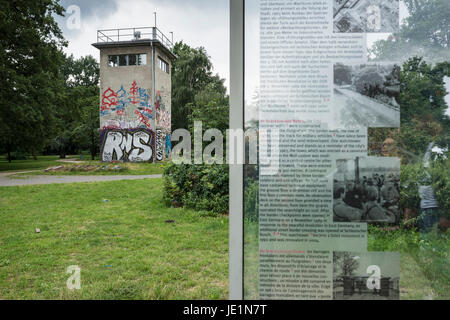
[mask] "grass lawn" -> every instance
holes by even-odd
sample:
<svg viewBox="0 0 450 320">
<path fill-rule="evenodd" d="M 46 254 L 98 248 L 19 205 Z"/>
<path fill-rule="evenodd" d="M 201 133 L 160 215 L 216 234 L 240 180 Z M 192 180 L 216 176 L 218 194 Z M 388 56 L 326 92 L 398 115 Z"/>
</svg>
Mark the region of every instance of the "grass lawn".
<svg viewBox="0 0 450 320">
<path fill-rule="evenodd" d="M 244 269 L 243 273 L 244 285 L 244 299 L 249 300 L 258 300 L 259 298 L 258 288 L 259 278 L 258 268 L 259 262 L 259 226 L 257 223 L 246 220 L 244 224 Z"/>
<path fill-rule="evenodd" d="M 55 175 L 59 176 L 68 175 L 90 175 L 88 176 L 97 175 L 151 175 L 162 174 L 167 163 L 131 163 L 109 164 L 96 161 L 90 161 L 88 162 L 83 162 L 79 164 L 69 164 L 59 163 L 55 166 L 64 166 L 63 169 L 55 171 L 45 172 L 45 169 L 23 174 L 23 176 L 32 175 Z M 121 168 L 116 171 L 115 167 Z"/>
<path fill-rule="evenodd" d="M 64 163 L 58 162 L 60 156 L 39 156 L 37 160 L 30 159 L 26 160 L 15 160 L 10 163 L 9 164 L 5 157 L 0 157 L 0 172 L 37 170 L 34 172 L 30 172 L 22 175 L 26 176 L 29 175 L 149 175 L 162 174 L 167 162 L 157 163 L 125 163 L 113 164 L 103 163 L 99 161 L 83 161 L 77 164 L 71 163 Z M 58 167 L 64 165 L 64 169 L 52 172 L 45 172 L 44 170 L 51 167 Z M 79 156 L 77 157 L 73 156 L 73 160 L 79 160 Z M 120 169 L 116 171 L 115 167 L 120 167 Z"/>
<path fill-rule="evenodd" d="M 39 156 L 37 161 L 30 158 L 27 160 L 13 160 L 10 164 L 5 157 L 0 157 L 0 172 L 15 171 L 21 171 L 32 170 L 45 169 L 49 167 L 61 164 L 55 160 L 59 160 L 59 156 Z"/>
<path fill-rule="evenodd" d="M 381 252 L 379 251 L 400 252 L 401 257 L 400 264 L 400 299 L 405 300 L 450 300 L 450 229 L 447 233 L 433 234 L 423 236 L 413 230 L 381 231 L 374 227 L 370 227 L 368 237 L 368 251 Z M 246 285 L 244 294 L 246 299 L 258 299 L 258 253 L 259 249 L 258 242 L 258 223 L 246 221 L 244 242 L 245 246 L 244 259 L 244 281 Z"/>
<path fill-rule="evenodd" d="M 228 299 L 228 216 L 210 217 L 191 210 L 168 208 L 162 203 L 162 179 L 147 180 L 17 187 L 0 187 L 0 299 Z M 81 268 L 81 290 L 70 291 L 65 287 L 68 276 L 66 268 L 74 264 Z M 34 228 L 40 228 L 41 233 L 36 233 Z M 173 219 L 176 223 L 165 223 Z"/>
<path fill-rule="evenodd" d="M 394 231 L 386 231 L 380 230 L 375 227 L 369 227 L 368 246 L 368 251 L 385 251 L 400 252 L 401 256 L 400 287 L 400 293 L 401 299 L 428 300 L 428 299 L 445 300 L 450 299 L 450 229 L 445 233 L 440 232 L 423 235 L 414 230 L 402 229 Z"/>
</svg>

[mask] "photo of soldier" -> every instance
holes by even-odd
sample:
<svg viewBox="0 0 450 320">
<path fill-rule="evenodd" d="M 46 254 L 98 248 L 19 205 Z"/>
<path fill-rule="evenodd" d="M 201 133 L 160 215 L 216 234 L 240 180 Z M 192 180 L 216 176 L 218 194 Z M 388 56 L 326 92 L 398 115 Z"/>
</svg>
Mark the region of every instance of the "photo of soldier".
<svg viewBox="0 0 450 320">
<path fill-rule="evenodd" d="M 372 169 L 366 166 L 366 164 L 372 164 L 373 159 L 366 161 L 367 157 L 347 160 L 339 160 L 337 165 L 338 169 L 335 175 L 334 182 L 334 194 L 333 217 L 333 222 L 361 222 L 397 224 L 400 220 L 400 211 L 398 206 L 400 197 L 400 192 L 399 187 L 400 183 L 399 166 L 398 161 L 394 158 L 389 159 L 378 162 L 380 172 L 368 172 L 377 169 L 377 167 Z M 360 169 L 372 175 L 364 175 L 360 180 L 359 175 Z M 355 171 L 354 173 L 349 172 L 349 168 Z M 380 165 L 384 163 L 384 168 Z"/>
</svg>

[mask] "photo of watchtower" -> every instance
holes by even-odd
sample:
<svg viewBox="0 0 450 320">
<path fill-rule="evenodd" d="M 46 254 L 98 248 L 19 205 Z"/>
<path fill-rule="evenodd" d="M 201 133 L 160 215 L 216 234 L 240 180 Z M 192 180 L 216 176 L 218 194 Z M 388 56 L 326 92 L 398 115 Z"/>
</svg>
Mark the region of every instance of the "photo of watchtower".
<svg viewBox="0 0 450 320">
<path fill-rule="evenodd" d="M 113 29 L 97 31 L 97 42 L 92 45 L 100 51 L 100 141 L 101 161 L 106 162 L 124 161 L 135 162 L 151 162 L 162 161 L 171 157 L 171 65 L 176 57 L 173 51 L 173 41 L 169 40 L 157 27 L 139 28 Z"/>
</svg>

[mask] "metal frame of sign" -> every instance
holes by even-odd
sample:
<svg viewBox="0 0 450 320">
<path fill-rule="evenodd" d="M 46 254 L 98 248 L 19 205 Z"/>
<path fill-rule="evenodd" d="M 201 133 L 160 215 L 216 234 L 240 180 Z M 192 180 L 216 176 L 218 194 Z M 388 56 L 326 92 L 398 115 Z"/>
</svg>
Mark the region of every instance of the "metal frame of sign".
<svg viewBox="0 0 450 320">
<path fill-rule="evenodd" d="M 242 164 L 230 164 L 229 193 L 230 198 L 229 207 L 229 300 L 243 300 L 243 220 L 244 168 Z M 230 0 L 230 129 L 244 129 L 244 30 L 245 0 Z"/>
</svg>

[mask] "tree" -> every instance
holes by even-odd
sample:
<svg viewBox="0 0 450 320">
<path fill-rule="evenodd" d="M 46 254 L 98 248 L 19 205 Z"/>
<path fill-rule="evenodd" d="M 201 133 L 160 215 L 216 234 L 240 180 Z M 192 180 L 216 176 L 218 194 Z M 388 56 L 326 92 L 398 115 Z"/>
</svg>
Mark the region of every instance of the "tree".
<svg viewBox="0 0 450 320">
<path fill-rule="evenodd" d="M 334 66 L 334 83 L 340 85 L 351 85 L 352 83 L 352 72 L 351 67 L 343 65 L 344 64 L 338 63 Z"/>
<path fill-rule="evenodd" d="M 223 81 L 216 75 L 212 74 L 213 67 L 210 58 L 207 54 L 206 50 L 202 47 L 194 49 L 182 42 L 175 43 L 173 51 L 178 57 L 172 64 L 172 130 L 189 127 L 188 118 L 193 111 L 196 101 L 202 100 L 199 95 L 202 91 L 210 93 L 215 90 L 219 93 L 224 93 L 226 90 L 223 85 Z"/>
<path fill-rule="evenodd" d="M 74 139 L 80 148 L 85 149 L 89 149 L 92 161 L 94 160 L 97 153 L 99 149 L 99 113 L 98 96 L 94 95 L 93 96 L 83 99 L 83 108 L 81 112 L 81 117 L 79 122 L 77 122 L 74 131 Z"/>
<path fill-rule="evenodd" d="M 440 121 L 444 119 L 447 106 L 445 101 L 446 91 L 444 81 L 444 77 L 450 75 L 450 62 L 440 63 L 433 67 L 433 66 L 424 61 L 424 59 L 419 57 L 413 57 L 404 63 L 400 76 L 401 89 L 400 98 L 402 124 L 409 123 L 414 119 L 426 119 Z"/>
<path fill-rule="evenodd" d="M 381 153 L 381 147 L 384 141 L 389 138 L 393 140 L 397 148 L 396 152 L 402 157 L 402 163 L 422 162 L 423 158 L 423 154 L 426 150 L 430 142 L 434 141 L 438 143 L 445 140 L 445 136 L 448 131 L 450 119 L 445 113 L 448 107 L 445 101 L 445 97 L 447 94 L 444 82 L 444 77 L 449 75 L 449 63 L 439 63 L 433 66 L 422 59 L 424 58 L 414 57 L 405 62 L 399 72 L 401 87 L 399 98 L 399 102 L 401 109 L 401 130 L 384 128 L 369 128 L 369 148 L 372 153 Z"/>
<path fill-rule="evenodd" d="M 229 99 L 226 93 L 226 89 L 223 85 L 224 80 L 216 77 L 214 82 L 209 84 L 195 96 L 194 103 L 188 104 L 188 108 L 192 111 L 188 117 L 189 123 L 188 127 L 192 130 L 195 121 L 202 121 L 204 130 L 211 129 L 219 129 L 223 134 L 229 127 Z"/>
<path fill-rule="evenodd" d="M 354 271 L 358 269 L 359 267 L 359 262 L 357 258 L 352 253 L 348 252 L 334 252 L 333 256 L 334 264 L 334 270 L 335 272 L 340 271 L 342 276 L 349 276 L 353 275 Z"/>
<path fill-rule="evenodd" d="M 61 50 L 66 44 L 59 28 L 52 14 L 63 15 L 64 9 L 54 0 L 44 0 L 34 1 L 18 0 L 10 1 L 0 0 L 0 28 L 2 35 L 0 39 L 0 71 L 2 75 L 0 79 L 0 145 L 7 154 L 10 162 L 12 152 L 20 147 L 34 154 L 42 148 L 51 136 L 54 128 L 55 114 L 63 87 L 60 75 L 60 69 L 63 59 Z"/>
<path fill-rule="evenodd" d="M 406 38 L 413 39 L 418 42 L 424 43 L 443 48 L 448 48 L 450 43 L 450 3 L 446 0 L 404 0 L 410 14 L 402 31 Z"/>
<path fill-rule="evenodd" d="M 386 40 L 377 41 L 369 51 L 371 56 L 376 60 L 385 61 L 405 60 L 414 55 L 421 56 L 428 62 L 435 62 L 450 61 L 450 55 L 449 45 L 450 37 L 450 1 L 446 0 L 404 0 L 408 10 L 409 16 L 405 20 L 402 25 L 399 33 L 394 34 Z"/>
<path fill-rule="evenodd" d="M 92 136 L 94 130 L 98 137 L 99 119 L 98 109 L 99 97 L 99 63 L 91 56 L 82 57 L 76 60 L 72 55 L 65 57 L 65 62 L 62 67 L 61 72 L 64 78 L 64 82 L 65 86 L 63 102 L 57 112 L 57 131 L 51 142 L 52 149 L 58 152 L 63 159 L 68 152 L 77 152 L 86 148 L 90 150 L 92 158 L 94 157 L 98 146 L 92 144 L 98 144 L 98 139 Z"/>
<path fill-rule="evenodd" d="M 98 86 L 100 77 L 100 68 L 99 64 L 94 57 L 90 55 L 82 57 L 76 59 L 71 55 L 65 57 L 65 62 L 62 67 L 62 71 L 64 78 L 66 86 L 70 88 L 79 87 L 93 87 Z"/>
</svg>

